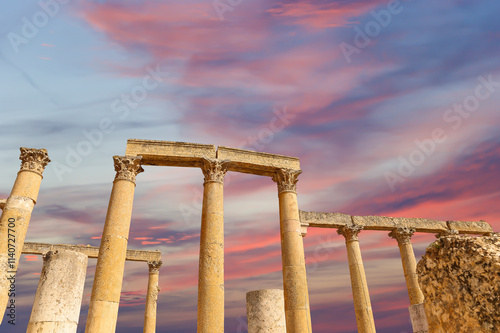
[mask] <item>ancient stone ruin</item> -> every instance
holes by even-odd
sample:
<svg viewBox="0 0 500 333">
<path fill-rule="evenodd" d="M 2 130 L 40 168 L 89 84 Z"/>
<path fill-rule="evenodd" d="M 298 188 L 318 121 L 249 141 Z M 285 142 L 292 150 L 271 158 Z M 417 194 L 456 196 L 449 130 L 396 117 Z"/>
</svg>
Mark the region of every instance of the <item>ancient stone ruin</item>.
<svg viewBox="0 0 500 333">
<path fill-rule="evenodd" d="M 428 247 L 425 255 L 418 265 L 417 270 L 421 287 L 425 298 L 424 303 L 425 311 L 429 320 L 429 332 L 475 332 L 496 333 L 500 332 L 500 234 L 493 234 L 485 237 L 458 236 L 458 235 L 442 237 Z"/>
<path fill-rule="evenodd" d="M 321 213 L 298 211 L 296 184 L 301 171 L 298 158 L 211 145 L 145 140 L 128 140 L 125 156 L 114 156 L 115 176 L 99 248 L 81 246 L 25 243 L 30 217 L 37 199 L 44 169 L 50 161 L 46 150 L 21 148 L 21 167 L 9 198 L 0 201 L 2 212 L 0 223 L 0 320 L 4 318 L 4 312 L 9 303 L 8 291 L 11 277 L 15 276 L 21 253 L 39 254 L 44 256 L 44 264 L 27 332 L 76 332 L 88 258 L 98 258 L 86 325 L 85 333 L 115 332 L 126 260 L 145 261 L 149 267 L 149 278 L 145 312 L 144 331 L 150 333 L 156 331 L 156 303 L 158 295 L 158 277 L 162 253 L 127 249 L 136 178 L 139 173 L 144 172 L 143 166 L 182 167 L 200 168 L 204 177 L 204 186 L 200 238 L 197 325 L 197 333 L 224 333 L 224 233 L 223 200 L 224 177 L 228 171 L 268 177 L 277 184 L 279 207 L 283 281 L 283 290 L 259 290 L 247 294 L 247 309 L 249 333 L 285 332 L 290 333 L 312 333 L 303 240 L 308 228 L 332 228 L 345 237 L 358 332 L 376 332 L 358 236 L 362 229 L 384 231 L 398 242 L 410 300 L 410 314 L 414 332 L 433 332 L 434 322 L 429 327 L 426 316 L 434 320 L 425 304 L 426 286 L 423 293 L 418 280 L 411 238 L 415 232 L 435 233 L 445 242 L 447 235 L 462 234 L 487 235 L 492 233 L 492 227 L 485 222 L 438 221 L 426 219 L 381 217 L 377 216 L 354 216 L 338 213 Z M 499 322 L 484 319 L 491 307 L 481 311 L 481 325 L 495 325 Z M 15 246 L 8 241 L 12 236 L 16 239 Z M 62 291 L 55 294 L 47 291 L 54 289 Z M 486 292 L 481 286 L 476 292 Z"/>
</svg>

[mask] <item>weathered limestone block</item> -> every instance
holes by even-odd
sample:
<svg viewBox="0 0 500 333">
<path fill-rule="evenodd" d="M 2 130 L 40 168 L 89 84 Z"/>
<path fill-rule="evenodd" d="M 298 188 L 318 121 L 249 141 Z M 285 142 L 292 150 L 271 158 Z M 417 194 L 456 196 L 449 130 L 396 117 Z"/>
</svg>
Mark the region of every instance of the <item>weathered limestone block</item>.
<svg viewBox="0 0 500 333">
<path fill-rule="evenodd" d="M 429 246 L 425 255 L 417 266 L 417 271 L 421 288 L 425 297 L 424 305 L 429 324 L 429 332 L 439 333 L 450 332 L 458 333 L 481 332 L 487 333 L 500 332 L 500 234 L 494 234 L 490 236 L 475 237 L 469 236 L 443 236 Z"/>
<path fill-rule="evenodd" d="M 67 250 L 49 251 L 44 257 L 44 263 L 39 282 L 30 319 L 28 326 L 27 333 L 67 333 L 76 332 L 79 318 L 85 280 L 87 265 L 87 256 L 81 253 Z"/>
<path fill-rule="evenodd" d="M 284 305 L 284 295 L 283 290 L 277 289 L 266 289 L 262 290 L 251 291 L 246 294 L 247 308 L 248 333 L 286 333 L 286 325 Z"/>
</svg>

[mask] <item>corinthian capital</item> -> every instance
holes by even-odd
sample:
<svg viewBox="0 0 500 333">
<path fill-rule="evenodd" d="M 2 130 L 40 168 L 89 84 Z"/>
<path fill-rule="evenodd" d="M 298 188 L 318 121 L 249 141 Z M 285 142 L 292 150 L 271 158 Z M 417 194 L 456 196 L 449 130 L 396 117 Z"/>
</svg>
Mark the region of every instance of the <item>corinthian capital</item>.
<svg viewBox="0 0 500 333">
<path fill-rule="evenodd" d="M 353 225 L 346 225 L 338 228 L 337 231 L 338 234 L 344 236 L 346 240 L 346 242 L 353 241 L 357 241 L 358 239 L 358 235 L 363 228 L 364 227 L 360 225 L 356 225 L 352 224 Z"/>
<path fill-rule="evenodd" d="M 20 171 L 32 171 L 42 175 L 45 168 L 50 161 L 48 154 L 46 149 L 37 149 L 20 147 L 20 152 L 21 150 L 20 159 L 22 162 Z"/>
<path fill-rule="evenodd" d="M 393 230 L 389 233 L 388 236 L 397 240 L 398 244 L 406 244 L 411 243 L 411 238 L 415 232 L 415 228 L 405 227 L 400 227 L 398 228 Z"/>
<path fill-rule="evenodd" d="M 134 183 L 136 179 L 136 175 L 144 171 L 141 166 L 141 162 L 142 156 L 114 156 L 114 165 L 116 173 L 115 180 L 128 180 Z"/>
<path fill-rule="evenodd" d="M 300 170 L 283 169 L 279 169 L 273 176 L 272 180 L 277 183 L 278 189 L 278 194 L 282 192 L 296 192 L 296 185 L 298 180 L 298 176 L 303 172 Z"/>
<path fill-rule="evenodd" d="M 224 177 L 227 171 L 227 167 L 230 160 L 223 160 L 215 159 L 203 158 L 203 162 L 202 171 L 204 175 L 204 182 L 216 182 L 223 183 Z"/>
<path fill-rule="evenodd" d="M 149 272 L 152 273 L 159 273 L 159 269 L 160 269 L 162 265 L 162 261 L 161 260 L 159 261 L 150 261 L 148 262 Z"/>
</svg>

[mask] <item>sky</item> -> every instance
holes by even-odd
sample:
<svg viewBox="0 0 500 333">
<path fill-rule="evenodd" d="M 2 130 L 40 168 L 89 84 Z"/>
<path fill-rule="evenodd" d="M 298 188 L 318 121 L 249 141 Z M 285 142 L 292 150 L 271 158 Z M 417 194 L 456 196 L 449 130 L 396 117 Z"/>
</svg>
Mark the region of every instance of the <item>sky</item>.
<svg viewBox="0 0 500 333">
<path fill-rule="evenodd" d="M 99 246 L 114 174 L 112 155 L 124 155 L 127 138 L 203 143 L 299 157 L 302 170 L 297 187 L 300 210 L 470 221 L 487 220 L 497 232 L 500 228 L 500 112 L 500 26 L 498 1 L 447 0 L 437 1 L 214 0 L 154 1 L 43 0 L 9 2 L 0 14 L 0 78 L 2 102 L 0 122 L 0 198 L 7 198 L 20 166 L 19 147 L 46 148 L 52 161 L 47 167 L 27 235 L 27 241 Z M 163 251 L 158 306 L 158 332 L 191 333 L 196 331 L 197 276 L 203 176 L 200 169 L 145 166 L 145 172 L 138 175 L 128 248 Z M 246 333 L 246 291 L 282 287 L 277 186 L 267 177 L 227 173 L 224 197 L 225 231 L 225 332 Z M 314 333 L 357 332 L 344 239 L 332 229 L 310 229 L 304 240 L 313 329 Z M 411 332 L 408 310 L 409 303 L 397 243 L 384 232 L 362 231 L 359 237 L 377 330 L 389 333 Z M 127 333 L 142 331 L 147 279 L 147 264 L 126 262 L 117 331 Z M 23 255 L 19 266 L 16 325 L 2 326 L 2 332 L 25 332 L 42 265 L 41 257 Z M 84 331 L 96 260 L 90 258 L 78 331 Z M 418 261 L 435 235 L 417 234 L 412 238 Z"/>
</svg>

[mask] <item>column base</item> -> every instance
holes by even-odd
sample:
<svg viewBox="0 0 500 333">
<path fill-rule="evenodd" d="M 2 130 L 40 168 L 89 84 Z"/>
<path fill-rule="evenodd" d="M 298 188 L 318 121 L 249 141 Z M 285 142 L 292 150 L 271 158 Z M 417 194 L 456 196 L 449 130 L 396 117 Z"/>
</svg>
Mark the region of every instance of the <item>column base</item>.
<svg viewBox="0 0 500 333">
<path fill-rule="evenodd" d="M 427 333 L 429 328 L 428 327 L 428 323 L 425 312 L 424 306 L 423 302 L 419 304 L 411 305 L 409 308 L 410 316 L 414 333 Z"/>
</svg>

